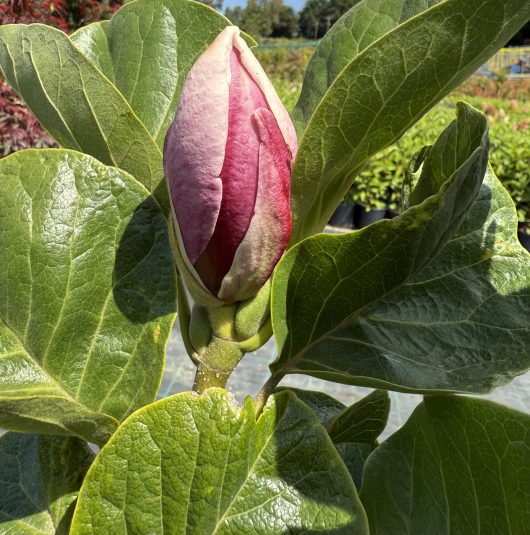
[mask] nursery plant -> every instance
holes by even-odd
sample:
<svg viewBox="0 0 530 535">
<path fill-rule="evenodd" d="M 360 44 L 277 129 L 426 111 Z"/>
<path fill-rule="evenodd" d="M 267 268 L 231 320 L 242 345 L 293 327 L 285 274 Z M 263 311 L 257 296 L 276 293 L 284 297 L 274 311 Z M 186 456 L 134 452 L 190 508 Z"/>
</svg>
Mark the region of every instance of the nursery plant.
<svg viewBox="0 0 530 535">
<path fill-rule="evenodd" d="M 291 119 L 251 49 L 256 43 L 213 10 L 189 0 L 132 0 L 108 21 L 93 23 L 70 35 L 42 24 L 0 26 L 0 66 L 3 74 L 62 148 L 23 150 L 0 160 L 0 425 L 7 432 L 0 439 L 0 533 L 117 534 L 490 534 L 527 534 L 530 524 L 530 416 L 467 394 L 485 394 L 530 368 L 530 256 L 517 242 L 517 217 L 513 203 L 488 164 L 489 137 L 486 117 L 470 105 L 458 103 L 455 117 L 431 147 L 420 147 L 404 176 L 401 215 L 344 235 L 321 234 L 331 214 L 370 159 L 395 141 L 510 38 L 530 16 L 528 0 L 360 0 L 323 38 L 307 69 L 302 92 Z M 242 357 L 263 345 L 273 335 L 279 353 L 259 394 L 238 404 L 224 385 Z M 166 344 L 177 313 L 184 344 L 198 371 L 192 390 L 155 401 L 164 366 Z M 349 408 L 324 393 L 281 387 L 286 374 L 306 374 L 331 381 L 376 389 Z M 425 397 L 401 429 L 379 444 L 389 411 L 389 389 Z"/>
<path fill-rule="evenodd" d="M 487 111 L 491 142 L 489 160 L 497 177 L 510 194 L 515 203 L 518 214 L 520 230 L 529 228 L 530 223 L 530 181 L 528 171 L 528 161 L 530 161 L 530 127 L 526 118 L 530 109 L 523 101 L 488 99 L 468 97 L 467 101 L 476 107 Z M 349 203 L 364 203 L 370 208 L 379 208 L 389 205 L 392 210 L 397 210 L 400 203 L 403 174 L 417 148 L 418 136 L 425 142 L 434 143 L 444 125 L 450 122 L 458 98 L 452 95 L 437 105 L 417 123 L 395 144 L 380 152 L 370 160 L 346 196 L 345 201 Z"/>
</svg>

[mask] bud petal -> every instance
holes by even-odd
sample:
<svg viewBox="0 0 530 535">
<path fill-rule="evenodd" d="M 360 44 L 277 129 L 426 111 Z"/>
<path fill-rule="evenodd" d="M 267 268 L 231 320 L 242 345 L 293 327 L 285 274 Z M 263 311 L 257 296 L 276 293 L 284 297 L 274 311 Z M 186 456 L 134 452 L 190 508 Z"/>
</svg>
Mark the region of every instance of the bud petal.
<svg viewBox="0 0 530 535">
<path fill-rule="evenodd" d="M 246 234 L 235 254 L 231 269 L 224 278 L 219 294 L 220 298 L 227 301 L 236 300 L 240 301 L 252 297 L 256 292 L 268 279 L 287 246 L 291 230 L 290 205 L 290 184 L 291 166 L 290 155 L 286 151 L 282 138 L 278 136 L 278 126 L 271 112 L 265 109 L 258 109 L 254 116 L 259 134 L 260 143 L 259 152 L 259 179 L 254 216 Z"/>
<path fill-rule="evenodd" d="M 164 165 L 175 216 L 175 227 L 180 234 L 181 254 L 187 262 L 188 268 L 212 295 L 225 302 L 246 299 L 253 296 L 267 280 L 288 243 L 291 227 L 290 204 L 290 177 L 292 160 L 297 150 L 296 134 L 288 114 L 260 65 L 240 36 L 237 27 L 227 27 L 198 59 L 185 82 L 176 116 L 167 133 L 164 149 Z"/>
</svg>

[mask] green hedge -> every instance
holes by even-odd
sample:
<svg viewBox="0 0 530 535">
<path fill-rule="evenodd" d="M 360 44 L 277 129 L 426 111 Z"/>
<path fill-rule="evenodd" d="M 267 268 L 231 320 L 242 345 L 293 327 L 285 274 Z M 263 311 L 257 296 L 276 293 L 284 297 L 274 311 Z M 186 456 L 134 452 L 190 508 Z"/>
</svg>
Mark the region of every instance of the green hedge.
<svg viewBox="0 0 530 535">
<path fill-rule="evenodd" d="M 517 205 L 519 221 L 528 228 L 530 224 L 530 176 L 529 172 L 530 152 L 530 127 L 528 123 L 529 111 L 527 104 L 510 101 L 469 97 L 467 101 L 487 114 L 489 119 L 491 144 L 490 161 L 496 173 L 510 193 Z M 439 104 L 394 145 L 390 147 L 371 160 L 344 200 L 349 203 L 358 202 L 365 204 L 369 208 L 381 208 L 388 204 L 393 209 L 397 209 L 399 205 L 403 173 L 414 153 L 424 145 L 432 144 L 441 132 L 454 118 L 454 106 L 459 99 L 451 97 Z"/>
</svg>

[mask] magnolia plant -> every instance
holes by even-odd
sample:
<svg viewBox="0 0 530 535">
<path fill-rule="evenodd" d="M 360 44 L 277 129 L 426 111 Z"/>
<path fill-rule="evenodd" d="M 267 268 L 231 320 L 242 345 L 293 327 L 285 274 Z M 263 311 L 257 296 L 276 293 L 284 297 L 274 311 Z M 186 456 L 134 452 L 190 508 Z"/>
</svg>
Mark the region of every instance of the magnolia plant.
<svg viewBox="0 0 530 535">
<path fill-rule="evenodd" d="M 530 256 L 518 243 L 514 204 L 488 165 L 489 138 L 486 117 L 464 102 L 456 106 L 456 117 L 433 146 L 419 147 L 403 179 L 402 215 L 344 235 L 321 234 L 327 220 L 370 158 L 395 141 L 441 99 L 474 72 L 529 19 L 528 0 L 361 0 L 323 37 L 307 69 L 301 94 L 291 119 L 251 49 L 256 43 L 213 10 L 189 0 L 134 0 L 116 12 L 110 21 L 90 24 L 70 36 L 42 24 L 0 26 L 0 69 L 62 149 L 22 151 L 0 160 L 0 427 L 8 431 L 0 439 L 0 533 L 11 534 L 361 534 L 524 534 L 530 527 L 530 416 L 467 394 L 485 394 L 530 368 Z M 260 347 L 273 335 L 278 353 L 262 391 L 238 404 L 224 386 L 243 355 Z M 155 401 L 163 372 L 166 345 L 177 311 L 184 345 L 198 370 L 193 390 Z M 327 394 L 278 386 L 286 374 L 304 374 L 331 381 L 376 389 L 349 408 Z M 379 444 L 389 411 L 389 390 L 425 396 L 402 428 Z"/>
</svg>

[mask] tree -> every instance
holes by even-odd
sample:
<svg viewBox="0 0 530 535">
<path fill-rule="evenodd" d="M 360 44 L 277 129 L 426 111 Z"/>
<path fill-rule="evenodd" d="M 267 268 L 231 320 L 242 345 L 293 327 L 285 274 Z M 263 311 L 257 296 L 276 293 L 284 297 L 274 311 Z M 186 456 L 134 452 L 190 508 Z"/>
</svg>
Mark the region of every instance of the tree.
<svg viewBox="0 0 530 535">
<path fill-rule="evenodd" d="M 242 29 L 251 35 L 257 37 L 267 37 L 271 35 L 272 31 L 272 23 L 270 14 L 267 9 L 267 4 L 262 0 L 249 0 L 247 6 L 242 12 L 241 25 Z"/>
<path fill-rule="evenodd" d="M 243 17 L 244 9 L 239 6 L 237 6 L 233 8 L 226 8 L 225 12 L 225 16 L 235 25 L 241 27 L 242 27 L 242 21 Z"/>
<path fill-rule="evenodd" d="M 308 0 L 300 13 L 300 18 L 299 22 L 301 34 L 305 37 L 315 39 L 324 35 L 324 26 L 322 25 L 324 18 L 329 6 L 329 0 Z"/>
<path fill-rule="evenodd" d="M 303 36 L 313 39 L 321 38 L 338 19 L 352 7 L 357 4 L 360 0 L 308 0 L 305 5 L 300 14 L 300 31 Z"/>
<path fill-rule="evenodd" d="M 299 32 L 298 16 L 293 9 L 289 6 L 284 5 L 282 0 L 275 0 L 270 4 L 279 4 L 275 8 L 272 18 L 272 37 L 278 37 L 291 38 L 296 36 Z"/>
<path fill-rule="evenodd" d="M 249 0 L 246 8 L 236 7 L 226 9 L 225 16 L 234 24 L 240 27 L 246 32 L 254 36 L 263 37 L 280 37 L 291 38 L 299 34 L 298 17 L 294 10 L 290 7 L 285 5 L 282 0 Z"/>
</svg>

